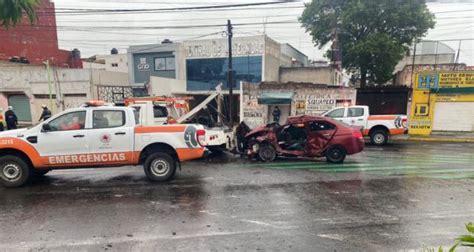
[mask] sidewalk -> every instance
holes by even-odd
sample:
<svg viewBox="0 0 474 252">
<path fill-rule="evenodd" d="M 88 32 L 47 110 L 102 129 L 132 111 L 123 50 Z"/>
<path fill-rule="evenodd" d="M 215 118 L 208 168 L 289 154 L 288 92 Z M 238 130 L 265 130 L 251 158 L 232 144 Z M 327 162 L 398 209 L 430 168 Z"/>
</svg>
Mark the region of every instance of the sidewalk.
<svg viewBox="0 0 474 252">
<path fill-rule="evenodd" d="M 474 132 L 433 132 L 432 134 L 427 136 L 423 135 L 398 135 L 391 137 L 392 141 L 408 141 L 431 142 L 441 142 L 464 143 L 474 143 Z"/>
</svg>

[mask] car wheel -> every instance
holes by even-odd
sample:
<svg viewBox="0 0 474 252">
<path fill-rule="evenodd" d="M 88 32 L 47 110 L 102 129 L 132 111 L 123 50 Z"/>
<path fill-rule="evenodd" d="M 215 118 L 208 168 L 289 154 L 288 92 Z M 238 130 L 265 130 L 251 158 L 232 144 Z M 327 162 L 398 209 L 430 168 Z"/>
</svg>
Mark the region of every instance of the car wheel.
<svg viewBox="0 0 474 252">
<path fill-rule="evenodd" d="M 330 147 L 326 152 L 326 158 L 327 162 L 332 163 L 341 163 L 345 160 L 346 154 L 346 150 L 343 148 L 339 146 L 332 146 L 334 147 Z"/>
<path fill-rule="evenodd" d="M 277 155 L 275 148 L 272 145 L 268 144 L 264 144 L 259 146 L 258 155 L 259 159 L 265 162 L 270 162 L 275 160 Z"/>
<path fill-rule="evenodd" d="M 24 160 L 19 157 L 15 156 L 4 156 L 0 158 L 0 177 L 2 184 L 6 187 L 19 187 L 27 183 L 31 175 L 30 170 L 30 166 Z"/>
<path fill-rule="evenodd" d="M 144 170 L 147 177 L 149 180 L 158 182 L 170 180 L 175 175 L 176 169 L 176 161 L 173 157 L 166 153 L 154 153 L 147 157 L 144 163 Z"/>
<path fill-rule="evenodd" d="M 387 144 L 388 139 L 388 135 L 386 131 L 384 130 L 376 130 L 372 132 L 370 136 L 371 143 L 378 146 L 382 146 L 386 144 Z"/>
</svg>

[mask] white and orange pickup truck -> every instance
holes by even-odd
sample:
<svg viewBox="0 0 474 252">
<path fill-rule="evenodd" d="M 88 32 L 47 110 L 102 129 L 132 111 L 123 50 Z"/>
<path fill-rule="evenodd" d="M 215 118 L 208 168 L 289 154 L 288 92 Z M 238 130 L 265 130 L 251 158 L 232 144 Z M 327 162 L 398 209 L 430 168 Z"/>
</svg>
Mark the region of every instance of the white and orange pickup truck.
<svg viewBox="0 0 474 252">
<path fill-rule="evenodd" d="M 370 137 L 371 144 L 382 146 L 388 143 L 389 136 L 405 134 L 408 132 L 407 121 L 407 115 L 370 115 L 368 106 L 348 106 L 333 109 L 321 114 L 345 123 L 349 125 L 361 127 L 363 135 Z"/>
<path fill-rule="evenodd" d="M 183 161 L 195 159 L 203 157 L 205 150 L 204 146 L 205 131 L 202 125 L 181 125 L 142 126 L 137 122 L 138 114 L 133 108 L 109 106 L 99 102 L 91 102 L 81 107 L 65 111 L 32 128 L 7 131 L 0 133 L 0 182 L 7 187 L 16 187 L 24 185 L 32 177 L 41 176 L 54 169 L 110 167 L 133 165 L 143 165 L 146 176 L 153 181 L 167 181 L 174 177 L 177 166 Z"/>
</svg>

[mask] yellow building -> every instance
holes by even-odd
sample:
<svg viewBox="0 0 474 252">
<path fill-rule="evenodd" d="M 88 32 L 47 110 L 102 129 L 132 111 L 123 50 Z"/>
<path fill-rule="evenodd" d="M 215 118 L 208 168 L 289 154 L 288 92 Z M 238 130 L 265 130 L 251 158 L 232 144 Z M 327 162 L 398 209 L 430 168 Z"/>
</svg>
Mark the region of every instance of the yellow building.
<svg viewBox="0 0 474 252">
<path fill-rule="evenodd" d="M 428 135 L 435 131 L 447 131 L 470 132 L 474 132 L 474 71 L 441 71 L 437 72 L 421 72 L 416 74 L 415 79 L 415 85 L 413 91 L 412 102 L 409 125 L 409 134 L 414 135 Z"/>
</svg>

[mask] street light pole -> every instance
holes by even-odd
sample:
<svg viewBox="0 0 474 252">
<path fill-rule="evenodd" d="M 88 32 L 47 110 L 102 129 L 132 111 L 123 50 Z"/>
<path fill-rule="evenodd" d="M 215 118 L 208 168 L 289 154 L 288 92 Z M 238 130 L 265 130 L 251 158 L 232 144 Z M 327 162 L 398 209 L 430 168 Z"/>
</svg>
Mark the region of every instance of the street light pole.
<svg viewBox="0 0 474 252">
<path fill-rule="evenodd" d="M 229 86 L 229 120 L 231 128 L 233 128 L 233 91 L 232 60 L 232 36 L 233 38 L 231 21 L 229 19 L 227 22 L 228 48 L 228 75 L 227 82 Z"/>
</svg>

